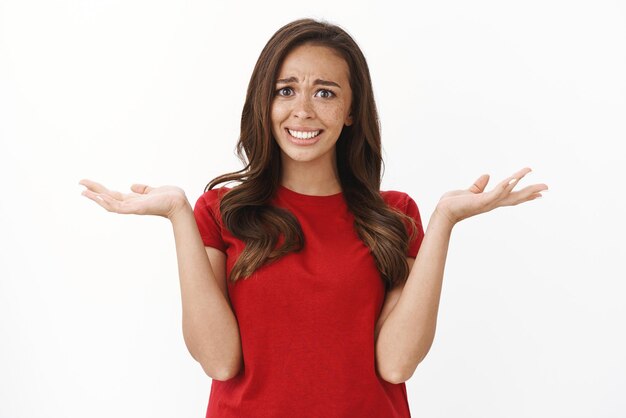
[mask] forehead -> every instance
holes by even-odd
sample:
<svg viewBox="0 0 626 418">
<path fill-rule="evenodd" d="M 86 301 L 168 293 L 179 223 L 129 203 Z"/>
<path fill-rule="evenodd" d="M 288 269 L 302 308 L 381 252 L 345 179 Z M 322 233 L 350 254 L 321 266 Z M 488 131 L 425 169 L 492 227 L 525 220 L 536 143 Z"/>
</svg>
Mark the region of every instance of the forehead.
<svg viewBox="0 0 626 418">
<path fill-rule="evenodd" d="M 349 77 L 349 69 L 348 65 L 344 59 L 338 52 L 331 48 L 321 45 L 305 44 L 297 47 L 290 51 L 284 59 L 279 72 L 279 78 L 284 78 L 290 76 L 303 76 L 320 77 L 337 81 L 341 80 L 348 81 Z"/>
</svg>

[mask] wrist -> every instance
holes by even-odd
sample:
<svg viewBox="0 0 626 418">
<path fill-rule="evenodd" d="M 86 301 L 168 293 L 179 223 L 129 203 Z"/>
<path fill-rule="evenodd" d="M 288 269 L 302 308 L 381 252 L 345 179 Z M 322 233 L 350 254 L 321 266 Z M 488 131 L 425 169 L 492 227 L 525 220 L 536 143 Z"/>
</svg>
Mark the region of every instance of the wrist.
<svg viewBox="0 0 626 418">
<path fill-rule="evenodd" d="M 178 200 L 170 211 L 167 217 L 172 223 L 186 214 L 193 213 L 193 209 L 192 209 L 190 204 L 186 198 L 183 197 Z"/>
<path fill-rule="evenodd" d="M 458 221 L 454 219 L 443 209 L 441 207 L 437 206 L 434 211 L 430 218 L 429 225 L 434 221 L 438 225 L 445 228 L 452 230 Z"/>
</svg>

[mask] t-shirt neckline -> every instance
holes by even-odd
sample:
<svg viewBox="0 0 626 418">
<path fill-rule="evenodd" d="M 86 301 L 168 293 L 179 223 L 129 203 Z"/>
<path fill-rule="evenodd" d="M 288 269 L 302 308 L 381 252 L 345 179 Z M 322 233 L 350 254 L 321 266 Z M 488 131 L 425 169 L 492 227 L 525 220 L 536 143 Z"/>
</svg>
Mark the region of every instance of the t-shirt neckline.
<svg viewBox="0 0 626 418">
<path fill-rule="evenodd" d="M 324 196 L 320 195 L 309 195 L 300 193 L 292 190 L 286 187 L 279 183 L 278 191 L 280 196 L 284 198 L 289 201 L 294 201 L 295 203 L 316 204 L 326 205 L 339 203 L 344 200 L 343 191 L 338 193 Z"/>
</svg>

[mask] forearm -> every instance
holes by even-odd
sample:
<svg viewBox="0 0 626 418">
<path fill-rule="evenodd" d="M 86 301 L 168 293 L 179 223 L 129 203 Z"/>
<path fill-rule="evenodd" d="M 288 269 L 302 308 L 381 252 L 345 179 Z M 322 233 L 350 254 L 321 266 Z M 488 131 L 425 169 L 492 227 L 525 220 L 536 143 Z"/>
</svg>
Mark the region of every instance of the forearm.
<svg viewBox="0 0 626 418">
<path fill-rule="evenodd" d="M 392 375 L 396 375 L 395 381 L 400 382 L 407 380 L 428 352 L 434 339 L 439 304 L 446 258 L 453 225 L 447 218 L 435 211 L 431 217 L 420 248 L 398 301 L 382 325 L 376 341 L 376 357 L 381 369 L 393 371 Z"/>
<path fill-rule="evenodd" d="M 174 232 L 182 299 L 182 324 L 184 340 L 190 353 L 202 366 L 207 375 L 215 379 L 222 380 L 229 378 L 235 370 L 239 370 L 241 359 L 241 345 L 237 320 L 228 302 L 216 281 L 210 261 L 199 233 L 192 209 L 186 199 L 183 206 L 170 218 Z"/>
</svg>

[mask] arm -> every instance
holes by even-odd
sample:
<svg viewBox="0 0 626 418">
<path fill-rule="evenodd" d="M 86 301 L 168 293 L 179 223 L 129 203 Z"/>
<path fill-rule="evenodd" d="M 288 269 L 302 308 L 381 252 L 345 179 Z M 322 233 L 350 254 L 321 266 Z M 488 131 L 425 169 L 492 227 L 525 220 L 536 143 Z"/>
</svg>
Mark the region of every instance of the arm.
<svg viewBox="0 0 626 418">
<path fill-rule="evenodd" d="M 242 360 L 241 343 L 237 320 L 218 282 L 202 240 L 189 202 L 186 200 L 170 218 L 174 233 L 181 290 L 184 340 L 190 353 L 202 366 L 206 374 L 217 380 L 228 380 L 239 371 Z"/>
<path fill-rule="evenodd" d="M 384 321 L 375 342 L 376 359 L 381 376 L 388 376 L 391 383 L 400 383 L 408 380 L 430 349 L 434 338 L 445 263 L 453 225 L 448 218 L 436 210 L 431 217 L 421 246 L 397 302 Z"/>
<path fill-rule="evenodd" d="M 428 352 L 433 342 L 445 264 L 452 229 L 455 224 L 464 219 L 504 206 L 513 206 L 542 196 L 540 192 L 549 189 L 545 183 L 534 184 L 513 192 L 520 179 L 531 171 L 530 167 L 525 167 L 503 180 L 492 191 L 484 192 L 489 179 L 489 174 L 482 175 L 467 189 L 455 190 L 445 193 L 440 200 L 431 218 L 419 251 L 396 304 L 380 327 L 380 332 L 375 340 L 376 348 L 376 359 L 381 375 L 390 377 L 389 382 L 398 383 L 408 380 Z"/>
</svg>

